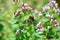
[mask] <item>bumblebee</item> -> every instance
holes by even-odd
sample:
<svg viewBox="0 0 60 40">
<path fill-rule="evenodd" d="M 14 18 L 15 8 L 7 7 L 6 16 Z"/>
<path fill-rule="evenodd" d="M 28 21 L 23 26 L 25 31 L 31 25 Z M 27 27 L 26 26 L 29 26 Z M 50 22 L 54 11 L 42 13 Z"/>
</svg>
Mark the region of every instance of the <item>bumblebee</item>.
<svg viewBox="0 0 60 40">
<path fill-rule="evenodd" d="M 28 23 L 32 24 L 33 22 L 34 24 L 34 17 L 32 16 L 30 16 L 28 20 Z"/>
</svg>

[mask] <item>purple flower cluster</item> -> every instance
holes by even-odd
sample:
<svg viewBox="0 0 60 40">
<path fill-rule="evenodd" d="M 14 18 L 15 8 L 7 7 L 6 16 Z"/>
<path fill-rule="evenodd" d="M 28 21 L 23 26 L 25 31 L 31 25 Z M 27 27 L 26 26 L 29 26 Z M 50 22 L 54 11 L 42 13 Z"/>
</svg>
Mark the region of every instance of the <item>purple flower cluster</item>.
<svg viewBox="0 0 60 40">
<path fill-rule="evenodd" d="M 42 8 L 44 12 L 45 11 L 51 9 L 49 8 L 51 7 L 47 5 Z"/>
<path fill-rule="evenodd" d="M 48 11 L 48 13 L 45 14 L 45 17 L 47 17 L 51 18 L 50 22 L 54 24 L 54 26 L 59 26 L 59 24 L 57 20 L 55 18 L 54 20 L 54 15 L 49 13 L 50 12 L 47 10 L 54 9 L 54 12 L 58 14 L 60 13 L 60 9 L 58 7 L 58 3 L 57 5 L 56 1 L 52 0 L 53 1 L 48 1 L 50 2 L 46 5 L 42 7 L 42 10 L 43 12 Z M 22 10 L 34 12 L 32 13 L 36 14 L 34 13 L 38 14 L 39 17 L 43 16 L 43 13 L 40 11 L 36 9 L 32 10 L 32 8 L 27 5 L 29 4 L 25 3 L 22 3 L 20 9 L 18 10 L 17 11 L 14 15 L 17 16 L 17 14 L 21 12 Z M 37 24 L 37 28 L 36 32 L 43 33 L 43 24 L 44 23 L 40 22 Z M 17 29 L 16 34 L 19 34 L 20 32 L 20 30 L 18 30 Z M 31 23 L 32 20 L 30 18 L 29 22 Z M 28 29 L 26 26 L 25 29 Z"/>
<path fill-rule="evenodd" d="M 55 9 L 55 11 L 58 15 L 60 13 L 60 9 L 58 8 L 59 9 Z"/>
<path fill-rule="evenodd" d="M 55 25 L 53 26 L 58 26 L 59 24 L 57 20 L 55 19 L 51 19 L 51 22 Z"/>
<path fill-rule="evenodd" d="M 37 29 L 36 32 L 41 33 L 39 34 L 43 33 L 43 25 L 40 21 L 37 25 Z"/>
<path fill-rule="evenodd" d="M 24 11 L 25 10 L 31 11 L 32 9 L 33 8 L 29 7 L 27 3 L 21 3 L 21 7 Z"/>
<path fill-rule="evenodd" d="M 19 9 L 18 8 L 16 12 L 14 12 L 14 17 L 16 17 L 20 14 L 21 14 L 22 11 L 25 10 L 23 11 L 28 11 L 32 12 L 32 8 L 27 5 L 27 3 L 21 3 L 21 7 Z"/>
</svg>

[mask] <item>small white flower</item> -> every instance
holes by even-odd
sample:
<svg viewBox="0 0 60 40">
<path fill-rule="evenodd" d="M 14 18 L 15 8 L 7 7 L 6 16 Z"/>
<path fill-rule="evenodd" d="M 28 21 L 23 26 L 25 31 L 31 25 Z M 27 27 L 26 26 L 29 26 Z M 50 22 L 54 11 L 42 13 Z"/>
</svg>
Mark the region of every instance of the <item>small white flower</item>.
<svg viewBox="0 0 60 40">
<path fill-rule="evenodd" d="M 55 7 L 58 8 L 58 4 L 56 2 Z"/>
<path fill-rule="evenodd" d="M 42 23 L 40 22 L 37 24 L 37 26 Z"/>
<path fill-rule="evenodd" d="M 15 4 L 15 2 L 12 3 Z"/>
<path fill-rule="evenodd" d="M 23 1 L 21 4 L 21 8 L 25 9 L 23 8 L 28 7 L 27 3 L 23 3 Z"/>
<path fill-rule="evenodd" d="M 48 7 L 49 10 L 50 8 L 50 6 L 46 6 Z"/>
<path fill-rule="evenodd" d="M 51 23 L 53 20 L 55 19 L 51 19 Z"/>
<path fill-rule="evenodd" d="M 38 16 L 41 16 L 44 15 L 40 12 L 39 11 Z"/>
<path fill-rule="evenodd" d="M 44 30 L 43 31 L 43 27 L 42 29 L 37 29 L 36 32 L 39 32 L 37 33 L 42 34 Z"/>
<path fill-rule="evenodd" d="M 28 10 L 32 10 L 32 8 L 30 7 L 28 7 Z"/>
<path fill-rule="evenodd" d="M 38 13 L 38 10 L 36 9 L 35 8 L 34 13 Z"/>
<path fill-rule="evenodd" d="M 19 28 L 16 32 L 16 34 L 19 34 L 20 33 L 20 29 Z"/>
<path fill-rule="evenodd" d="M 50 14 L 49 13 L 44 16 L 49 17 L 50 17 Z"/>
<path fill-rule="evenodd" d="M 28 6 L 28 4 L 26 3 L 24 3 L 24 6 Z"/>
</svg>

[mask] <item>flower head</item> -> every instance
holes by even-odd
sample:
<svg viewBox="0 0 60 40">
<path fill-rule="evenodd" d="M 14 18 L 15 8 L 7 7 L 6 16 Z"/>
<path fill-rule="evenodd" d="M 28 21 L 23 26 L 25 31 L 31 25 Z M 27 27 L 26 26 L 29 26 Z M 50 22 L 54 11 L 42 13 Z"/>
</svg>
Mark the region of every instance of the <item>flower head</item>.
<svg viewBox="0 0 60 40">
<path fill-rule="evenodd" d="M 58 5 L 55 0 L 53 0 L 49 2 L 51 8 L 55 7 L 56 9 L 58 6 Z"/>
<path fill-rule="evenodd" d="M 20 33 L 20 29 L 19 28 L 16 32 L 16 34 L 19 34 Z"/>
<path fill-rule="evenodd" d="M 56 14 L 57 13 L 60 13 L 60 9 L 55 9 Z"/>
<path fill-rule="evenodd" d="M 44 16 L 49 17 L 51 16 L 51 15 L 49 13 Z"/>
<path fill-rule="evenodd" d="M 33 8 L 29 7 L 27 3 L 22 3 L 21 6 L 22 9 L 25 10 L 31 11 L 32 9 Z"/>
<path fill-rule="evenodd" d="M 37 28 L 40 29 L 44 26 L 43 25 L 40 21 L 37 25 Z"/>
<path fill-rule="evenodd" d="M 59 24 L 57 20 L 55 19 L 51 19 L 51 22 L 56 26 L 60 25 Z"/>
<path fill-rule="evenodd" d="M 51 9 L 49 8 L 51 7 L 47 5 L 42 8 L 44 12 L 45 11 Z"/>
<path fill-rule="evenodd" d="M 54 5 L 55 3 L 56 5 L 56 1 L 52 0 L 53 1 L 48 2 Z"/>
</svg>

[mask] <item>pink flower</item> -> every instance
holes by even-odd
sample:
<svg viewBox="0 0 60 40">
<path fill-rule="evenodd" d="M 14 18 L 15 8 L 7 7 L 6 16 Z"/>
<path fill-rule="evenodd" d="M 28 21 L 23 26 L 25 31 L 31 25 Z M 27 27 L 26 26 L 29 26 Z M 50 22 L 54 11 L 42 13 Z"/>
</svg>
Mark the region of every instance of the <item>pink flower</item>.
<svg viewBox="0 0 60 40">
<path fill-rule="evenodd" d="M 57 20 L 53 19 L 51 19 L 51 22 L 55 24 L 57 23 Z"/>
<path fill-rule="evenodd" d="M 33 8 L 29 7 L 27 3 L 22 3 L 21 6 L 22 9 L 25 10 L 31 11 L 32 9 Z"/>
<path fill-rule="evenodd" d="M 57 13 L 60 13 L 60 9 L 55 9 L 56 14 Z"/>
<path fill-rule="evenodd" d="M 43 11 L 49 10 L 50 8 L 50 6 L 45 6 L 41 9 L 43 9 Z"/>
<path fill-rule="evenodd" d="M 58 6 L 58 5 L 55 0 L 53 0 L 49 2 L 51 8 L 55 7 L 56 9 Z"/>
<path fill-rule="evenodd" d="M 51 3 L 50 6 L 52 8 L 55 6 Z"/>
<path fill-rule="evenodd" d="M 37 28 L 36 32 L 39 32 L 37 33 L 42 34 L 44 30 L 43 25 L 40 21 L 37 25 Z"/>
<path fill-rule="evenodd" d="M 27 7 L 28 6 L 27 3 L 21 3 L 21 7 Z"/>
<path fill-rule="evenodd" d="M 58 23 L 56 24 L 55 25 L 55 26 L 59 26 L 59 23 Z"/>
<path fill-rule="evenodd" d="M 53 4 L 56 4 L 56 1 L 53 0 L 48 3 L 55 5 Z"/>
<path fill-rule="evenodd" d="M 60 25 L 59 24 L 57 20 L 55 19 L 51 19 L 51 22 L 56 26 Z"/>
<path fill-rule="evenodd" d="M 40 29 L 44 26 L 43 25 L 40 21 L 37 25 L 37 28 Z"/>
</svg>

